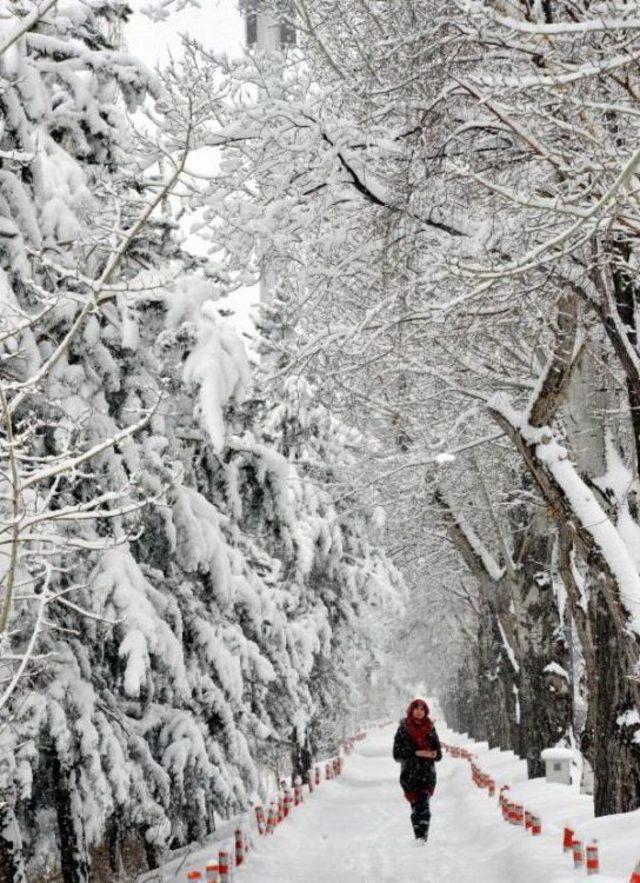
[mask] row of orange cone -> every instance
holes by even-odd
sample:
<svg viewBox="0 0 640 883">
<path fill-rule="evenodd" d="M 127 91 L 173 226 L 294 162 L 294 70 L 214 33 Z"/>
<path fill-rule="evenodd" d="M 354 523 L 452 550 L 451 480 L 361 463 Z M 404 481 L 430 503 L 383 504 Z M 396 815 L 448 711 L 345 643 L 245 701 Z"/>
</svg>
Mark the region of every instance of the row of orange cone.
<svg viewBox="0 0 640 883">
<path fill-rule="evenodd" d="M 304 800 L 302 792 L 302 786 L 298 780 L 294 785 L 293 792 L 283 780 L 282 787 L 277 798 L 271 801 L 268 812 L 265 817 L 264 807 L 260 805 L 255 806 L 255 813 L 258 831 L 259 835 L 271 834 L 279 824 L 287 818 L 294 807 L 299 806 Z M 312 776 L 310 772 L 310 792 L 312 789 Z"/>
<path fill-rule="evenodd" d="M 480 788 L 486 788 L 490 797 L 495 796 L 495 780 L 490 776 L 482 771 L 473 760 L 470 760 L 471 767 L 472 779 L 475 785 Z"/>
<path fill-rule="evenodd" d="M 520 827 L 534 836 L 539 836 L 542 832 L 542 824 L 540 816 L 520 804 L 510 801 L 508 796 L 509 786 L 504 784 L 500 789 L 499 796 L 499 805 L 504 821 L 515 826 Z M 486 789 L 490 798 L 494 797 L 496 792 L 496 782 L 489 774 L 480 769 L 471 753 L 466 751 L 462 756 L 469 760 L 471 770 L 472 780 L 477 788 Z"/>
<path fill-rule="evenodd" d="M 575 837 L 575 832 L 566 826 L 563 833 L 563 851 L 572 855 L 575 870 L 585 868 L 588 875 L 599 875 L 600 869 L 598 843 L 594 841 L 585 846 L 581 840 Z M 511 824 L 522 827 L 535 836 L 542 834 L 542 826 L 540 817 L 521 806 L 508 800 L 509 785 L 502 785 L 499 794 L 499 804 L 504 820 Z M 472 752 L 459 746 L 442 743 L 442 747 L 451 757 L 467 759 L 471 766 L 472 780 L 477 787 L 487 789 L 490 797 L 495 795 L 496 785 L 495 780 L 480 769 Z M 631 875 L 628 883 L 640 883 L 640 860 Z"/>
<path fill-rule="evenodd" d="M 470 751 L 459 746 L 449 745 L 445 743 L 441 743 L 443 749 L 453 757 L 456 758 L 461 758 L 469 760 L 471 762 L 474 756 Z"/>
<path fill-rule="evenodd" d="M 542 832 L 542 824 L 540 816 L 527 809 L 521 804 L 516 803 L 509 800 L 507 794 L 510 786 L 502 786 L 500 790 L 499 802 L 502 813 L 503 819 L 507 822 L 513 825 L 522 827 L 533 836 L 539 836 Z"/>
<path fill-rule="evenodd" d="M 204 868 L 194 869 L 187 872 L 186 879 L 190 881 L 207 881 L 207 883 L 230 883 L 231 879 L 232 868 L 241 865 L 250 849 L 250 842 L 247 832 L 239 828 L 235 832 L 235 846 L 233 856 L 227 849 L 220 849 L 217 858 L 212 858 L 204 864 Z"/>
<path fill-rule="evenodd" d="M 586 867 L 587 875 L 595 875 L 599 874 L 599 854 L 597 841 L 594 841 L 585 847 L 580 839 L 576 838 L 573 829 L 565 826 L 563 834 L 563 851 L 566 853 L 571 853 L 575 869 L 581 869 Z"/>
<path fill-rule="evenodd" d="M 509 785 L 502 785 L 499 792 L 499 805 L 503 818 L 507 823 L 521 827 L 536 837 L 542 834 L 542 824 L 540 816 L 527 809 L 521 804 L 510 801 L 508 795 L 510 789 Z M 573 850 L 574 868 L 586 867 L 588 875 L 599 874 L 599 859 L 597 843 L 589 844 L 584 851 L 582 843 L 574 838 L 574 833 L 569 829 L 565 828 L 563 846 L 565 851 Z M 453 757 L 460 757 L 468 760 L 471 767 L 472 780 L 477 787 L 486 788 L 490 797 L 495 795 L 496 785 L 495 780 L 488 774 L 481 770 L 475 761 L 475 756 L 467 749 L 444 744 L 444 748 Z M 632 877 L 630 883 L 640 883 L 640 875 L 636 878 Z"/>
<path fill-rule="evenodd" d="M 205 863 L 204 867 L 189 870 L 186 875 L 186 881 L 204 881 L 208 883 L 231 883 L 232 869 L 243 864 L 247 855 L 251 848 L 251 841 L 247 831 L 238 827 L 235 832 L 235 841 L 233 855 L 226 849 L 220 849 L 217 857 Z M 302 782 L 297 778 L 290 787 L 286 780 L 281 781 L 278 797 L 271 801 L 267 814 L 261 804 L 254 806 L 258 834 L 262 836 L 272 834 L 277 826 L 289 816 L 293 808 L 300 806 L 304 801 Z M 343 742 L 341 754 L 324 762 L 324 781 L 333 780 L 343 772 L 343 756 L 352 753 L 356 741 L 361 741 L 366 738 L 366 732 L 360 732 Z M 310 794 L 322 783 L 322 764 L 318 764 L 308 772 L 308 784 Z"/>
</svg>

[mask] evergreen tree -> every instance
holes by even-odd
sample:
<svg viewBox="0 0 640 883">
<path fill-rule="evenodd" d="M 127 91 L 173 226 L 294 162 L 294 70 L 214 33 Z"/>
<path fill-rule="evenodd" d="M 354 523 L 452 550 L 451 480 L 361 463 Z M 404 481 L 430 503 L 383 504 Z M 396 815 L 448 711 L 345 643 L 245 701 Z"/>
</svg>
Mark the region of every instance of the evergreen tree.
<svg viewBox="0 0 640 883">
<path fill-rule="evenodd" d="M 400 577 L 370 543 L 368 520 L 334 501 L 340 469 L 348 466 L 350 437 L 315 400 L 306 382 L 263 389 L 264 377 L 253 382 L 244 347 L 225 319 L 222 297 L 229 285 L 216 267 L 182 252 L 175 217 L 184 158 L 201 136 L 189 100 L 178 100 L 113 42 L 129 11 L 126 3 L 71 0 L 31 11 L 12 3 L 0 63 L 0 101 L 6 121 L 0 140 L 1 441 L 3 546 L 0 645 L 3 691 L 0 701 L 0 875 L 14 883 L 60 868 L 65 883 L 82 883 L 94 876 L 97 848 L 107 848 L 111 879 L 130 879 L 135 869 L 125 866 L 125 841 L 142 842 L 148 866 L 155 867 L 169 848 L 204 838 L 226 817 L 247 808 L 265 784 L 265 767 L 280 772 L 292 749 L 333 750 L 353 690 L 352 659 L 367 654 L 363 611 L 394 596 Z M 127 116 L 161 98 L 160 150 L 136 136 Z M 157 172 L 160 153 L 174 164 L 166 177 Z"/>
</svg>

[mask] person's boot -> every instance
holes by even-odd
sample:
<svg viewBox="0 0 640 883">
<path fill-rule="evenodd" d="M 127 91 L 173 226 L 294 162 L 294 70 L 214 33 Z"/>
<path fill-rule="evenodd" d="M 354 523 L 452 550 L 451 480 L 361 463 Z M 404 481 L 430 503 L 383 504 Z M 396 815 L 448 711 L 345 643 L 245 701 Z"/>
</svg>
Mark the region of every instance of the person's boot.
<svg viewBox="0 0 640 883">
<path fill-rule="evenodd" d="M 429 822 L 425 825 L 421 826 L 419 830 L 416 833 L 416 840 L 419 845 L 424 844 L 428 841 L 429 827 Z"/>
</svg>

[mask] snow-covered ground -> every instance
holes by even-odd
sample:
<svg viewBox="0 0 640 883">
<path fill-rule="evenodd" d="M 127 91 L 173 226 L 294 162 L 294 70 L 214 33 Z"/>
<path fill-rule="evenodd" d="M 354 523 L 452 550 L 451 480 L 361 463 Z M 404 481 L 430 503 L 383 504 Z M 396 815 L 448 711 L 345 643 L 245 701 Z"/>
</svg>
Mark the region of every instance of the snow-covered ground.
<svg viewBox="0 0 640 883">
<path fill-rule="evenodd" d="M 342 778 L 326 783 L 286 820 L 271 837 L 261 839 L 244 867 L 235 872 L 235 883 L 391 883 L 446 883 L 453 880 L 472 880 L 476 883 L 567 883 L 587 875 L 585 871 L 574 871 L 571 857 L 562 854 L 561 837 L 565 821 L 575 821 L 580 834 L 600 840 L 601 882 L 608 883 L 628 881 L 636 861 L 640 858 L 640 812 L 594 820 L 590 800 L 567 786 L 546 784 L 543 780 L 526 781 L 525 765 L 511 754 L 474 746 L 481 768 L 494 773 L 500 784 L 511 783 L 512 795 L 542 816 L 543 835 L 535 838 L 503 822 L 495 800 L 472 785 L 468 761 L 446 758 L 439 765 L 439 783 L 433 802 L 432 832 L 427 847 L 416 847 L 410 830 L 409 811 L 398 784 L 398 768 L 390 756 L 395 725 L 372 731 L 347 760 Z M 208 853 L 192 856 L 182 871 L 203 866 Z M 472 745 L 443 729 L 440 733 L 445 740 Z M 165 880 L 183 879 L 172 872 Z"/>
</svg>

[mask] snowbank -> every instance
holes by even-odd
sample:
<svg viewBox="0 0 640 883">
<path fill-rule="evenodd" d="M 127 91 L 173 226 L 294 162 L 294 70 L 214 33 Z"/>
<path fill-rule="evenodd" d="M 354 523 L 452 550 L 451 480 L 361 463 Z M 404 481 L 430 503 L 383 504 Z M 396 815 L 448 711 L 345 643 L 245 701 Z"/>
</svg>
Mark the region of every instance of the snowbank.
<svg viewBox="0 0 640 883">
<path fill-rule="evenodd" d="M 500 823 L 500 838 L 504 862 L 512 864 L 513 881 L 520 883 L 564 883 L 586 873 L 574 871 L 571 855 L 562 853 L 562 839 L 565 826 L 571 827 L 583 844 L 598 841 L 600 865 L 599 880 L 603 883 L 628 883 L 631 873 L 640 859 L 640 811 L 595 818 L 592 797 L 580 793 L 578 784 L 564 785 L 547 783 L 545 778 L 527 779 L 526 763 L 511 752 L 488 748 L 487 743 L 480 743 L 440 727 L 443 740 L 471 752 L 477 765 L 496 781 L 496 796 L 488 799 L 487 791 L 473 788 L 471 781 L 470 765 L 463 759 L 448 761 L 469 767 L 470 800 L 477 804 L 478 835 L 483 840 L 477 844 L 479 851 L 495 851 L 495 827 L 486 827 L 487 817 L 493 815 Z M 509 785 L 509 799 L 522 805 L 542 819 L 542 835 L 533 838 L 521 828 L 502 823 L 498 802 L 501 785 Z M 572 750 L 555 748 L 543 752 L 543 759 L 560 759 L 573 758 Z"/>
</svg>

